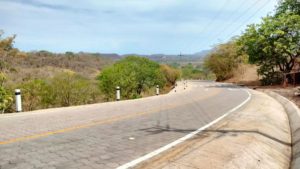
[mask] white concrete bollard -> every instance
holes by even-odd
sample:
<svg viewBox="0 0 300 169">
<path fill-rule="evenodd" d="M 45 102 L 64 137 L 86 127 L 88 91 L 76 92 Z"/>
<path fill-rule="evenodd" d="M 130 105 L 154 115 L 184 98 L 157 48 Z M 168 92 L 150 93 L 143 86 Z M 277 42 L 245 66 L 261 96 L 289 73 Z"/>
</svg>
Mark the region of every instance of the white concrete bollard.
<svg viewBox="0 0 300 169">
<path fill-rule="evenodd" d="M 120 87 L 118 85 L 116 88 L 116 100 L 119 101 L 120 99 Z"/>
<path fill-rule="evenodd" d="M 156 95 L 159 95 L 159 85 L 156 85 Z"/>
<path fill-rule="evenodd" d="M 15 89 L 15 94 L 16 106 L 16 110 L 17 112 L 21 112 L 22 111 L 22 107 L 21 94 L 21 90 L 19 89 Z"/>
</svg>

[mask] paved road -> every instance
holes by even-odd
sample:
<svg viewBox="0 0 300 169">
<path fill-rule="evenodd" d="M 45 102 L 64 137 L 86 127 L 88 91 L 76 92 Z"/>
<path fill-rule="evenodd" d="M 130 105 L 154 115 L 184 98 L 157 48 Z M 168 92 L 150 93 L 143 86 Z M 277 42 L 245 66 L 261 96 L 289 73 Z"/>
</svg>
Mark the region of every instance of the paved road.
<svg viewBox="0 0 300 169">
<path fill-rule="evenodd" d="M 115 168 L 163 146 L 187 134 L 187 132 L 195 130 L 219 117 L 245 100 L 249 95 L 243 90 L 229 86 L 206 86 L 216 84 L 205 82 L 189 81 L 187 90 L 183 90 L 180 84 L 176 92 L 173 90 L 170 94 L 142 99 L 81 106 L 67 108 L 43 110 L 39 111 L 7 115 L 0 116 L 0 169 L 13 168 L 58 168 Z"/>
<path fill-rule="evenodd" d="M 291 135 L 288 117 L 283 106 L 274 99 L 263 93 L 254 90 L 250 90 L 252 99 L 245 105 L 241 108 L 230 114 L 212 126 L 204 130 L 199 134 L 188 140 L 167 151 L 163 152 L 147 161 L 140 163 L 134 168 L 139 169 L 290 169 L 291 155 Z"/>
</svg>

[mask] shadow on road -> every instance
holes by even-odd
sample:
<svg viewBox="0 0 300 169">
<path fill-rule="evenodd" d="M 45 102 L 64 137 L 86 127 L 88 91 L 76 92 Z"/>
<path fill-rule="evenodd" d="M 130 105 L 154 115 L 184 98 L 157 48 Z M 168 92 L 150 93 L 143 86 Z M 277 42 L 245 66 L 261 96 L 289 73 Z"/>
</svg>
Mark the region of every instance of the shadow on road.
<svg viewBox="0 0 300 169">
<path fill-rule="evenodd" d="M 286 142 L 281 140 L 277 138 L 262 132 L 257 130 L 224 130 L 218 129 L 216 130 L 203 130 L 202 132 L 198 133 L 196 137 L 193 139 L 197 139 L 197 136 L 201 136 L 206 133 L 217 133 L 222 134 L 222 136 L 228 135 L 232 136 L 236 136 L 239 134 L 254 134 L 259 135 L 277 142 L 286 146 L 291 146 L 291 143 Z M 194 131 L 198 129 L 180 129 L 172 128 L 168 126 L 165 127 L 161 126 L 155 126 L 155 127 L 140 129 L 140 131 L 144 131 L 149 133 L 150 134 L 159 134 L 165 132 L 172 132 L 189 133 Z"/>
</svg>

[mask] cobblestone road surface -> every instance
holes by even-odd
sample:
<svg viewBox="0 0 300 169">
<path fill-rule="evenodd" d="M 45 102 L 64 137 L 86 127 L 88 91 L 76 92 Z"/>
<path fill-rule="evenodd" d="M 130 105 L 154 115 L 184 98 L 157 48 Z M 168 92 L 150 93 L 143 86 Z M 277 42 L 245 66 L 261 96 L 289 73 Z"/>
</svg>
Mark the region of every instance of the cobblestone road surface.
<svg viewBox="0 0 300 169">
<path fill-rule="evenodd" d="M 76 168 L 80 169 L 89 168 L 101 169 L 110 168 L 115 168 L 163 146 L 185 135 L 187 131 L 192 131 L 212 121 L 225 113 L 245 100 L 248 96 L 244 90 L 230 86 L 215 86 L 216 84 L 205 82 L 189 81 L 187 90 L 182 90 L 180 84 L 176 93 L 174 90 L 169 94 L 142 99 L 74 107 L 44 110 L 0 116 L 0 169 L 10 169 L 14 168 L 27 169 L 34 168 L 53 169 Z M 169 130 L 174 127 L 178 130 Z"/>
</svg>

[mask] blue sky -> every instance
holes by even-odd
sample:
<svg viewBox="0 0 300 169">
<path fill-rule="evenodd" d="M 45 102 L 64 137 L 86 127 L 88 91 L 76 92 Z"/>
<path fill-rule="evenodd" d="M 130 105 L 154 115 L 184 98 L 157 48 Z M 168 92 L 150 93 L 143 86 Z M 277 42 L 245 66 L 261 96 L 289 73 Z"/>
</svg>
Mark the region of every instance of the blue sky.
<svg viewBox="0 0 300 169">
<path fill-rule="evenodd" d="M 224 42 L 234 35 L 238 35 L 245 29 L 247 24 L 260 22 L 260 18 L 272 12 L 277 4 L 277 0 L 0 0 L 0 29 L 4 30 L 5 35 L 9 35 L 16 34 L 15 46 L 25 51 L 38 50 L 48 50 L 54 52 L 61 52 L 70 51 L 77 52 L 81 51 L 90 52 L 113 53 L 125 54 L 130 53 L 149 54 L 166 53 L 164 54 L 194 53 L 202 50 L 211 48 L 214 44 Z"/>
</svg>

